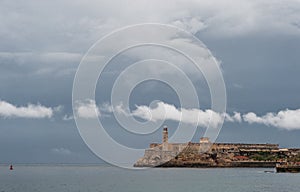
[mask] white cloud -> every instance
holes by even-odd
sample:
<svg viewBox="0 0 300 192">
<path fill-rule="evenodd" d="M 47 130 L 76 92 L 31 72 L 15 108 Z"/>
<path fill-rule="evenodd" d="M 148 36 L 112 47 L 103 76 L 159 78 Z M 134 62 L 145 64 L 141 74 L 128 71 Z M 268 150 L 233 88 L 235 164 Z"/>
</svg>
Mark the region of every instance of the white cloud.
<svg viewBox="0 0 300 192">
<path fill-rule="evenodd" d="M 276 127 L 291 130 L 296 129 L 300 129 L 300 109 L 292 110 L 287 109 L 285 110 L 280 111 L 276 114 L 277 113 L 267 113 L 266 115 L 262 116 L 261 117 L 256 115 L 255 113 L 251 112 L 244 115 L 243 116 L 244 121 L 245 121 L 251 124 L 254 123 L 264 124 L 264 125 Z"/>
<path fill-rule="evenodd" d="M 91 118 L 95 118 L 100 117 L 100 111 L 96 104 L 94 100 L 91 100 L 89 99 L 82 102 L 82 101 L 77 102 L 75 108 L 76 113 L 78 116 L 79 117 L 88 119 Z"/>
<path fill-rule="evenodd" d="M 196 125 L 198 122 L 198 126 L 206 127 L 210 121 L 212 127 L 216 127 L 220 123 L 222 122 L 223 115 L 226 122 L 238 123 L 245 122 L 252 124 L 253 123 L 263 124 L 269 126 L 286 129 L 289 130 L 300 129 L 300 109 L 292 110 L 287 109 L 280 111 L 277 113 L 268 113 L 261 117 L 252 112 L 247 113 L 242 115 L 242 114 L 238 112 L 234 112 L 233 115 L 226 113 L 223 114 L 217 113 L 209 109 L 205 110 L 198 109 L 194 108 L 189 109 L 183 108 L 177 108 L 173 105 L 168 104 L 163 102 L 158 102 L 155 107 L 151 107 L 144 105 L 136 106 L 136 109 L 129 113 L 125 109 L 125 107 L 121 104 L 114 106 L 110 106 L 106 105 L 107 112 L 111 112 L 114 111 L 129 116 L 133 116 L 141 118 L 145 120 L 151 121 L 155 122 L 159 120 L 171 120 L 184 123 Z M 212 116 L 214 117 L 211 123 Z"/>
<path fill-rule="evenodd" d="M 242 122 L 242 118 L 240 113 L 236 112 L 235 111 L 233 116 L 230 116 L 230 115 L 226 113 L 225 116 L 225 120 L 229 122 Z"/>
<path fill-rule="evenodd" d="M 210 122 L 212 127 L 217 127 L 217 125 L 221 123 L 223 118 L 223 115 L 215 112 L 209 109 L 204 110 L 193 108 L 190 109 L 182 108 L 177 109 L 174 105 L 172 105 L 162 102 L 158 102 L 156 106 L 152 108 L 144 105 L 138 106 L 129 114 L 127 113 L 122 104 L 118 105 L 112 108 L 118 113 L 122 113 L 126 115 L 130 115 L 141 118 L 145 120 L 151 121 L 155 122 L 159 120 L 170 120 L 196 125 L 203 127 L 207 127 Z M 233 117 L 225 113 L 225 120 L 232 122 L 241 122 L 241 118 L 240 113 L 235 113 Z"/>
<path fill-rule="evenodd" d="M 50 150 L 52 151 L 50 152 L 57 154 L 66 155 L 70 155 L 72 153 L 69 149 L 65 148 L 54 148 Z"/>
<path fill-rule="evenodd" d="M 54 110 L 53 108 L 43 106 L 39 104 L 35 105 L 33 104 L 29 104 L 26 106 L 16 106 L 5 101 L 1 101 L 0 99 L 0 117 L 8 118 L 12 117 L 29 118 L 50 118 L 53 116 Z"/>
<path fill-rule="evenodd" d="M 75 118 L 71 115 L 66 115 L 68 114 L 64 115 L 62 119 L 65 121 L 73 120 Z"/>
<path fill-rule="evenodd" d="M 192 17 L 184 18 L 176 20 L 171 23 L 172 24 L 180 28 L 184 29 L 189 32 L 194 34 L 198 32 L 199 31 L 201 31 L 207 27 L 207 25 L 202 21 L 200 20 L 202 19 L 196 16 L 197 17 Z"/>
<path fill-rule="evenodd" d="M 101 105 L 100 108 L 101 111 L 109 113 L 113 112 L 113 108 L 109 103 L 105 103 Z"/>
<path fill-rule="evenodd" d="M 58 106 L 53 108 L 53 111 L 56 112 L 62 112 L 64 108 L 64 106 L 60 105 Z"/>
</svg>

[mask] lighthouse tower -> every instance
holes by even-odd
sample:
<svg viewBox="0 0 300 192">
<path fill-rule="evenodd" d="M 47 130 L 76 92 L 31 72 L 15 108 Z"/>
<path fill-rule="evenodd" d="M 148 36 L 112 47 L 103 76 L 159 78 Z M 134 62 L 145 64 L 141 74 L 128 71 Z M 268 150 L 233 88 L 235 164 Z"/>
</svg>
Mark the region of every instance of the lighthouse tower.
<svg viewBox="0 0 300 192">
<path fill-rule="evenodd" d="M 164 126 L 163 131 L 163 136 L 162 145 L 162 149 L 163 151 L 167 151 L 168 149 L 168 130 L 167 126 Z"/>
</svg>

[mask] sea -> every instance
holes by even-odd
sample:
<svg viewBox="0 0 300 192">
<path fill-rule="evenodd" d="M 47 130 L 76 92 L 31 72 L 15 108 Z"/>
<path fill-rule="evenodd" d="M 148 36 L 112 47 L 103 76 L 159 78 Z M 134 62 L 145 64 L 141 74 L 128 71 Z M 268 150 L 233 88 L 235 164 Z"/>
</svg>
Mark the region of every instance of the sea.
<svg viewBox="0 0 300 192">
<path fill-rule="evenodd" d="M 10 171 L 8 166 L 0 166 L 0 192 L 33 192 L 37 191 L 46 192 L 50 191 L 61 192 L 157 192 L 246 192 L 300 192 L 300 174 L 284 173 L 274 173 L 275 169 L 261 168 L 166 168 L 156 168 L 137 170 L 133 170 L 115 167 L 107 165 L 91 165 L 87 166 L 77 165 L 15 165 L 14 170 Z"/>
</svg>

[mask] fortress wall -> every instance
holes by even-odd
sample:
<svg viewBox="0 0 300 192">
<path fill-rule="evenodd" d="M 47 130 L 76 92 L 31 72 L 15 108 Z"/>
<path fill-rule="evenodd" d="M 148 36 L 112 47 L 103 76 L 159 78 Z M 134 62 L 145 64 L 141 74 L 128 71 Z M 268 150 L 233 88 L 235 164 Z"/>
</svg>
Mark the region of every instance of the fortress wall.
<svg viewBox="0 0 300 192">
<path fill-rule="evenodd" d="M 184 149 L 188 144 L 184 143 L 168 143 L 164 145 L 168 146 L 166 148 L 168 149 L 164 151 L 180 151 Z M 149 149 L 162 149 L 162 144 L 155 143 L 151 143 L 149 147 L 151 148 Z"/>
<path fill-rule="evenodd" d="M 189 142 L 191 143 L 166 143 L 164 149 L 162 149 L 162 144 L 156 143 L 151 143 L 150 145 L 150 149 L 153 149 L 167 151 L 172 151 L 177 153 L 182 151 L 183 150 L 192 152 L 192 151 L 196 152 L 203 151 L 203 152 L 210 151 L 224 151 L 222 152 L 229 151 L 234 152 L 242 150 L 245 151 L 249 151 L 253 150 L 258 151 L 262 151 L 279 150 L 279 145 L 277 144 L 254 144 L 234 143 L 193 143 Z"/>
<path fill-rule="evenodd" d="M 159 156 L 172 155 L 175 153 L 171 151 L 153 150 L 155 149 L 146 149 L 145 151 L 145 155 L 144 155 L 146 158 L 155 156 Z"/>
<path fill-rule="evenodd" d="M 277 144 L 252 144 L 236 143 L 214 143 L 215 147 L 228 148 L 236 148 L 234 147 L 243 148 L 248 148 L 265 149 L 279 149 L 279 145 Z"/>
</svg>

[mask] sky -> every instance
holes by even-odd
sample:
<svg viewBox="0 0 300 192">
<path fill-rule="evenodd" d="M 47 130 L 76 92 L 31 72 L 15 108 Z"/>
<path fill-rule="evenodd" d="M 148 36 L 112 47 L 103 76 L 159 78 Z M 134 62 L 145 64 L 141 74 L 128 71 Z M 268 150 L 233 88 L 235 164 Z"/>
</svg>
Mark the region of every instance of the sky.
<svg viewBox="0 0 300 192">
<path fill-rule="evenodd" d="M 299 147 L 300 127 L 300 0 L 276 1 L 223 1 L 170 1 L 85 1 L 81 0 L 43 1 L 32 0 L 24 1 L 16 1 L 2 0 L 0 6 L 0 163 L 103 163 L 84 142 L 76 125 L 74 117 L 90 120 L 99 119 L 110 136 L 120 144 L 131 148 L 144 149 L 152 142 L 160 142 L 162 125 L 151 134 L 134 134 L 120 125 L 114 115 L 118 114 L 124 118 L 133 118 L 140 122 L 148 122 L 152 125 L 163 123 L 169 127 L 170 135 L 181 122 L 188 131 L 188 127 L 196 126 L 197 130 L 192 139 L 193 142 L 198 142 L 209 123 L 216 126 L 225 120 L 216 142 L 277 143 L 282 147 Z M 126 50 L 112 59 L 101 75 L 97 83 L 94 100 L 88 98 L 83 101 L 78 101 L 72 108 L 72 91 L 75 74 L 84 56 L 97 41 L 115 30 L 128 26 L 144 23 L 157 23 L 175 26 L 198 38 L 206 47 L 202 53 L 195 53 L 204 58 L 208 49 L 215 61 L 222 73 L 226 90 L 226 111 L 222 113 L 212 110 L 210 90 L 205 74 L 196 73 L 192 65 L 176 52 L 152 45 L 138 47 Z M 129 101 L 129 111 L 120 103 L 111 103 L 111 91 L 115 82 L 128 67 L 145 58 L 162 59 L 175 63 L 191 80 L 199 97 L 200 106 L 182 105 L 175 89 L 163 82 L 150 79 L 136 85 L 131 91 Z M 180 88 L 181 84 L 179 73 L 167 64 L 152 60 L 144 64 L 143 71 L 132 71 L 131 76 L 124 76 L 123 82 L 130 82 L 149 73 L 159 78 L 163 77 L 168 78 Z M 105 44 L 106 54 L 126 41 L 138 37 L 148 39 L 159 37 L 169 37 L 167 33 L 152 34 L 148 31 L 138 30 L 135 35 L 129 34 L 122 39 L 115 38 L 110 44 Z M 192 41 L 185 41 L 184 36 L 178 36 L 173 43 L 182 47 L 194 45 Z M 209 121 L 212 114 L 216 117 L 213 122 Z M 106 147 L 107 151 L 112 153 L 110 148 Z M 85 78 L 88 83 L 89 73 Z M 141 126 L 142 131 L 149 131 Z"/>
</svg>

